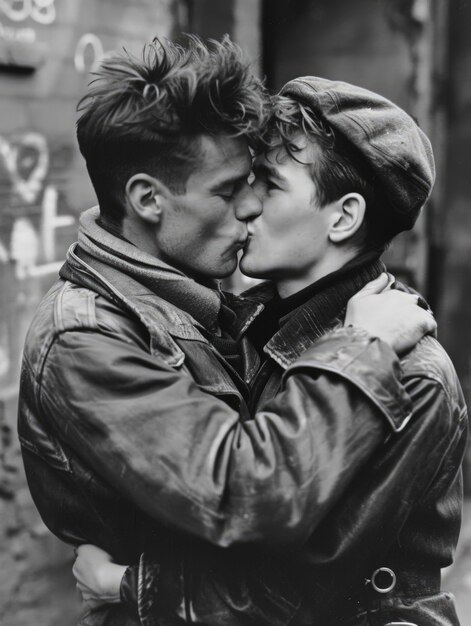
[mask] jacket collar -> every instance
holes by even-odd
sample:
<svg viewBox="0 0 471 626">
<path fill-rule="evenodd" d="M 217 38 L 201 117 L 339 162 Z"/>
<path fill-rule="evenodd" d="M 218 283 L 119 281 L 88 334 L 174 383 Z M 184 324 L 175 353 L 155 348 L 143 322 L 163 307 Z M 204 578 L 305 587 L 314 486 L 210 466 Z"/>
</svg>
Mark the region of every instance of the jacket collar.
<svg viewBox="0 0 471 626">
<path fill-rule="evenodd" d="M 151 350 L 164 351 L 165 360 L 171 365 L 182 365 L 184 358 L 183 353 L 171 337 L 209 342 L 206 334 L 218 331 L 221 302 L 225 297 L 215 282 L 212 288 L 201 285 L 181 272 L 110 233 L 97 224 L 99 210 L 94 207 L 81 215 L 78 243 L 71 246 L 67 254 L 66 262 L 60 272 L 62 278 L 91 289 L 108 299 L 127 309 L 141 321 L 148 330 L 151 338 Z M 236 323 L 245 325 L 245 319 L 252 319 L 258 307 L 250 303 L 241 303 Z M 237 301 L 237 297 L 230 294 L 231 303 Z"/>
<path fill-rule="evenodd" d="M 138 248 L 129 242 L 116 236 L 98 224 L 99 210 L 97 206 L 81 214 L 78 240 L 79 246 L 92 264 L 100 264 L 116 270 L 122 275 L 133 279 L 150 291 L 189 314 L 204 327 L 211 331 L 217 330 L 221 299 L 218 285 L 216 281 L 208 286 L 204 286 L 187 276 L 182 272 Z"/>
<path fill-rule="evenodd" d="M 318 339 L 343 321 L 348 300 L 371 280 L 378 277 L 381 272 L 385 271 L 385 267 L 380 259 L 367 257 L 363 265 L 355 263 L 351 266 L 347 265 L 332 276 L 333 280 L 325 281 L 321 279 L 325 287 L 319 286 L 320 290 L 310 299 L 280 320 L 280 329 L 265 346 L 263 350 L 284 369 L 288 367 L 307 349 Z M 275 293 L 274 286 L 270 283 L 263 283 L 249 291 L 246 297 L 253 302 L 259 302 L 268 306 Z"/>
</svg>

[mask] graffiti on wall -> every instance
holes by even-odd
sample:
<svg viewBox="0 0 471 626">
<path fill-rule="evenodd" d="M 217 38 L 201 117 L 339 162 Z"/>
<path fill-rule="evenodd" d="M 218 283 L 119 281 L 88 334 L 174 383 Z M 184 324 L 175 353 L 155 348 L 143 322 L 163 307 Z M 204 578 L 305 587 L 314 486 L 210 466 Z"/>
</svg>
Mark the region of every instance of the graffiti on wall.
<svg viewBox="0 0 471 626">
<path fill-rule="evenodd" d="M 31 71 L 38 68 L 43 62 L 46 49 L 45 44 L 37 44 L 37 34 L 35 28 L 31 26 L 31 21 L 35 25 L 47 26 L 56 21 L 56 13 L 55 0 L 0 0 L 0 18 L 5 18 L 5 24 L 0 20 L 0 65 L 5 66 L 22 68 Z"/>
<path fill-rule="evenodd" d="M 74 56 L 74 64 L 77 71 L 81 74 L 85 74 L 89 72 L 95 72 L 98 68 L 101 62 L 110 52 L 105 52 L 103 44 L 100 38 L 95 33 L 85 33 L 79 39 L 76 46 Z"/>
<path fill-rule="evenodd" d="M 49 156 L 47 142 L 43 135 L 35 132 L 25 132 L 11 137 L 10 142 L 0 135 L 0 155 L 10 179 L 12 193 L 19 196 L 27 205 L 35 202 L 42 187 L 49 165 Z"/>
<path fill-rule="evenodd" d="M 58 228 L 72 225 L 76 219 L 70 215 L 58 215 L 58 192 L 54 185 L 45 182 L 49 167 L 49 149 L 45 137 L 39 133 L 31 131 L 12 135 L 8 140 L 0 135 L 0 159 L 8 179 L 9 187 L 10 205 L 16 207 L 11 229 L 8 242 L 0 241 L 0 262 L 12 261 L 15 266 L 16 279 L 22 280 L 28 276 L 39 275 L 55 271 L 55 234 Z M 32 206 L 39 207 L 39 225 L 35 224 L 27 209 Z"/>
<path fill-rule="evenodd" d="M 0 12 L 12 21 L 17 22 L 22 22 L 30 18 L 38 24 L 47 25 L 52 24 L 56 18 L 55 0 L 0 0 Z"/>
<path fill-rule="evenodd" d="M 57 188 L 48 178 L 50 167 L 50 156 L 48 143 L 44 135 L 35 131 L 27 131 L 14 134 L 8 137 L 0 135 L 0 276 L 4 297 L 0 309 L 0 377 L 7 376 L 17 361 L 30 305 L 23 299 L 26 292 L 34 299 L 36 290 L 40 288 L 40 277 L 54 276 L 63 262 L 56 259 L 64 253 L 56 250 L 56 240 L 59 229 L 74 226 L 75 216 L 58 212 L 59 196 Z"/>
</svg>

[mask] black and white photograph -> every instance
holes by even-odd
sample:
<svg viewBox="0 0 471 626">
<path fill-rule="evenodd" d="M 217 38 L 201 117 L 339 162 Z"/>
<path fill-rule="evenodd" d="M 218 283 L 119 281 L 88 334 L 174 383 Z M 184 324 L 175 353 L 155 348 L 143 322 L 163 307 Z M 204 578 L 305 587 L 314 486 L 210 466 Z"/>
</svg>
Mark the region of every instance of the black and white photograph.
<svg viewBox="0 0 471 626">
<path fill-rule="evenodd" d="M 471 626 L 471 453 L 467 411 L 471 392 L 471 0 L 0 0 L 0 625 L 11 626 Z"/>
</svg>

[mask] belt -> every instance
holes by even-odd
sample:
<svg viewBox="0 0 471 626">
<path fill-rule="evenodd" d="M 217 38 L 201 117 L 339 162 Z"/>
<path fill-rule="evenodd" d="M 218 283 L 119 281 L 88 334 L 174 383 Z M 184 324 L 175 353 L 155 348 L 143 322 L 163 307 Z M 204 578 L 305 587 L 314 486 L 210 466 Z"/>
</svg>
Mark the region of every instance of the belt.
<svg viewBox="0 0 471 626">
<path fill-rule="evenodd" d="M 370 578 L 366 579 L 365 586 L 368 597 L 411 596 L 418 596 L 431 595 L 440 592 L 441 576 L 440 570 L 423 568 L 397 568 L 384 566 L 380 567 L 373 571 Z"/>
<path fill-rule="evenodd" d="M 355 589 L 338 589 L 336 594 L 335 607 L 331 607 L 331 623 L 339 623 L 369 610 L 373 604 L 379 600 L 397 597 L 417 597 L 437 594 L 440 592 L 441 578 L 440 571 L 422 568 L 399 568 L 391 565 L 380 567 L 370 573 L 372 574 L 362 581 L 362 586 Z"/>
</svg>

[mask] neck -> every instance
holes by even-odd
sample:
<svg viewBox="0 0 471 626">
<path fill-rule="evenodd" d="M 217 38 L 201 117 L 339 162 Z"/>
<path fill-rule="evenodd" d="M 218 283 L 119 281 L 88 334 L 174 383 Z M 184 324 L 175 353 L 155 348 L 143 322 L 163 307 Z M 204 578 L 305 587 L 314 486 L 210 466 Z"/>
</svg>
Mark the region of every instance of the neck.
<svg viewBox="0 0 471 626">
<path fill-rule="evenodd" d="M 210 289 L 218 289 L 219 285 L 219 281 L 211 277 L 201 275 L 191 271 L 186 267 L 175 262 L 175 259 L 169 259 L 158 249 L 152 229 L 144 223 L 124 219 L 122 227 L 122 236 L 139 249 L 157 258 L 199 284 Z"/>
<path fill-rule="evenodd" d="M 342 267 L 356 256 L 355 250 L 336 250 L 335 254 L 326 256 L 307 270 L 302 275 L 285 277 L 274 281 L 278 294 L 282 299 L 287 298 L 298 292 L 324 277 L 336 271 Z"/>
<path fill-rule="evenodd" d="M 155 240 L 151 233 L 151 229 L 144 224 L 125 218 L 122 224 L 122 236 L 139 249 L 155 257 L 160 258 L 156 247 Z"/>
</svg>

